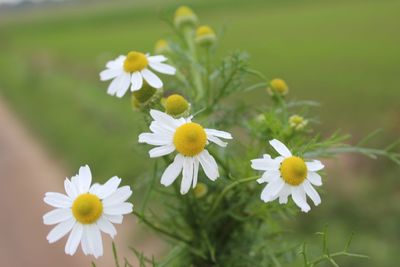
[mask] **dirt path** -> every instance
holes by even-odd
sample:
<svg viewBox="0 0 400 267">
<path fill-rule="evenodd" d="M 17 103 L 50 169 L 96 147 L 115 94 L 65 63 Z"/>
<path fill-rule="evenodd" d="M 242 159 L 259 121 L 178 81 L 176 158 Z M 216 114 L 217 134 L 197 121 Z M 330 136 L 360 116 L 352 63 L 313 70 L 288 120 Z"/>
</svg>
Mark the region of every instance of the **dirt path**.
<svg viewBox="0 0 400 267">
<path fill-rule="evenodd" d="M 52 245 L 47 244 L 46 235 L 52 228 L 42 224 L 42 215 L 51 209 L 42 201 L 45 191 L 56 191 L 63 192 L 63 178 L 72 175 L 66 173 L 60 164 L 49 155 L 28 132 L 9 109 L 4 100 L 0 96 L 0 231 L 0 266 L 9 267 L 42 267 L 53 266 L 62 267 L 89 266 L 93 258 L 84 256 L 80 250 L 72 257 L 64 254 L 65 238 Z M 131 214 L 124 222 L 123 226 L 117 226 L 118 234 L 115 240 L 121 255 L 130 255 L 126 248 L 133 227 L 137 223 Z M 104 245 L 104 256 L 100 259 L 95 261 L 98 267 L 105 266 L 110 267 L 115 266 L 112 259 L 110 237 L 103 237 Z M 148 241 L 137 244 L 139 248 L 151 253 L 154 247 L 152 241 Z"/>
</svg>

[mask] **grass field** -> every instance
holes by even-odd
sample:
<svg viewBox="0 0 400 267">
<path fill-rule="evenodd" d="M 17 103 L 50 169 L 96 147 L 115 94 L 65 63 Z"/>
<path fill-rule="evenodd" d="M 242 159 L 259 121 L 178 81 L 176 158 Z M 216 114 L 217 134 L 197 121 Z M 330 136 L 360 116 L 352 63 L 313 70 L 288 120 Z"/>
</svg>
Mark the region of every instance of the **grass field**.
<svg viewBox="0 0 400 267">
<path fill-rule="evenodd" d="M 137 145 L 137 134 L 143 125 L 138 114 L 131 110 L 129 99 L 120 100 L 106 95 L 107 84 L 99 81 L 98 74 L 107 60 L 128 50 L 151 51 L 156 40 L 166 35 L 171 30 L 159 17 L 171 13 L 178 4 L 173 1 L 152 1 L 139 4 L 118 3 L 114 6 L 107 4 L 78 8 L 70 4 L 66 10 L 49 8 L 33 12 L 25 10 L 4 14 L 0 19 L 0 92 L 32 129 L 55 154 L 63 159 L 70 170 L 75 170 L 83 163 L 89 163 L 100 181 L 115 175 L 140 181 L 145 178 L 147 152 Z M 283 77 L 289 82 L 291 97 L 314 99 L 323 104 L 315 113 L 323 123 L 320 127 L 326 134 L 339 128 L 351 133 L 355 140 L 377 128 L 384 128 L 385 132 L 377 144 L 385 143 L 387 138 L 398 137 L 400 132 L 400 75 L 400 17 L 400 1 L 321 1 L 236 1 L 191 1 L 202 21 L 225 32 L 220 44 L 221 51 L 246 50 L 252 55 L 251 64 L 269 77 Z M 346 172 L 332 170 L 328 186 L 334 189 L 327 194 L 325 204 L 297 227 L 305 233 L 314 232 L 328 222 L 337 242 L 342 242 L 353 229 L 357 234 L 355 245 L 356 250 L 372 256 L 370 261 L 354 261 L 345 266 L 396 266 L 400 259 L 397 251 L 400 245 L 398 224 L 400 217 L 398 182 L 399 170 L 386 162 L 373 163 L 356 158 L 351 165 L 347 161 L 334 165 L 349 168 Z M 256 105 L 268 100 L 263 90 L 252 93 L 248 100 Z M 339 183 L 345 180 L 350 182 L 351 188 L 342 188 Z"/>
</svg>

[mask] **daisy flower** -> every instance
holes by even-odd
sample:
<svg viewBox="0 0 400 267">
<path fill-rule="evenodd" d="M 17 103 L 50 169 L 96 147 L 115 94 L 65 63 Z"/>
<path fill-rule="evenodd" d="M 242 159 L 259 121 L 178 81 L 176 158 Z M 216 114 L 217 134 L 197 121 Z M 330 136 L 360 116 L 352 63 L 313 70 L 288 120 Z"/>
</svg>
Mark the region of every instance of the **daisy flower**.
<svg viewBox="0 0 400 267">
<path fill-rule="evenodd" d="M 53 207 L 57 208 L 43 215 L 43 222 L 47 225 L 56 225 L 50 232 L 47 237 L 48 243 L 54 243 L 70 232 L 65 248 L 65 253 L 71 255 L 75 253 L 80 243 L 84 255 L 92 255 L 96 258 L 103 255 L 103 249 L 101 231 L 110 235 L 112 239 L 116 234 L 116 230 L 112 223 L 118 224 L 122 223 L 124 213 L 128 214 L 132 212 L 133 205 L 125 201 L 131 196 L 132 192 L 129 186 L 118 187 L 122 179 L 115 176 L 111 178 L 103 185 L 95 184 L 91 185 L 92 177 L 89 167 L 87 165 L 79 168 L 79 173 L 70 180 L 66 179 L 64 183 L 66 194 L 51 192 L 45 193 L 44 202 Z"/>
<path fill-rule="evenodd" d="M 321 186 L 322 184 L 321 176 L 316 172 L 324 168 L 324 166 L 320 161 L 316 160 L 310 162 L 306 162 L 301 158 L 293 155 L 287 147 L 278 140 L 274 139 L 269 142 L 271 145 L 280 155 L 273 160 L 270 155 L 266 154 L 260 159 L 251 160 L 253 169 L 264 171 L 263 176 L 256 181 L 259 183 L 268 183 L 261 193 L 261 199 L 265 202 L 275 201 L 279 197 L 279 204 L 287 203 L 288 197 L 290 195 L 297 206 L 300 207 L 303 212 L 307 212 L 311 209 L 306 200 L 306 195 L 308 195 L 316 206 L 321 203 L 321 199 L 318 193 L 313 186 Z"/>
<path fill-rule="evenodd" d="M 131 91 L 136 91 L 142 88 L 143 84 L 143 79 L 152 87 L 158 89 L 162 87 L 163 83 L 159 77 L 153 73 L 152 69 L 162 74 L 174 75 L 177 70 L 173 67 L 164 63 L 167 59 L 167 58 L 161 55 L 152 56 L 131 50 L 126 57 L 122 55 L 111 61 L 106 64 L 106 69 L 100 73 L 100 79 L 103 81 L 112 80 L 108 88 L 107 93 L 111 95 L 115 95 L 118 97 L 122 97 L 128 90 L 129 86 L 131 86 Z"/>
<path fill-rule="evenodd" d="M 158 146 L 148 151 L 151 158 L 159 157 L 170 154 L 176 151 L 178 152 L 173 161 L 165 170 L 161 178 L 161 183 L 165 186 L 171 185 L 182 172 L 182 178 L 180 190 L 181 194 L 186 194 L 192 185 L 193 189 L 197 184 L 199 165 L 201 165 L 206 175 L 210 180 L 215 181 L 219 176 L 218 166 L 215 160 L 205 148 L 209 141 L 214 143 L 224 148 L 228 144 L 219 138 L 232 139 L 231 134 L 226 132 L 212 129 L 205 129 L 199 124 L 191 122 L 191 118 L 183 118 L 175 119 L 167 114 L 156 110 L 151 110 L 150 114 L 153 120 L 150 126 L 151 133 L 143 133 L 139 135 L 139 143 L 146 143 L 151 145 Z"/>
</svg>

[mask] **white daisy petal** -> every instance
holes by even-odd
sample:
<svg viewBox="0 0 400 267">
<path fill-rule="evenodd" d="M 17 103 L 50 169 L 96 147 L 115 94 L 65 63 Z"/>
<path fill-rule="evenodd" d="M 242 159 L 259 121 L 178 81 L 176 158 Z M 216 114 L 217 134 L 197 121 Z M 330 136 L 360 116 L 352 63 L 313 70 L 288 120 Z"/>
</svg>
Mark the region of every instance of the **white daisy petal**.
<svg viewBox="0 0 400 267">
<path fill-rule="evenodd" d="M 320 161 L 316 160 L 312 161 L 314 162 L 306 162 L 307 168 L 310 171 L 318 171 L 324 168 L 324 166 Z"/>
<path fill-rule="evenodd" d="M 284 157 L 288 157 L 292 156 L 292 153 L 290 151 L 283 143 L 276 139 L 272 139 L 274 140 L 269 141 L 270 145 L 282 156 Z"/>
<path fill-rule="evenodd" d="M 227 132 L 213 129 L 205 129 L 205 130 L 208 136 L 209 135 L 210 135 L 226 139 L 231 139 L 233 138 L 231 134 Z"/>
<path fill-rule="evenodd" d="M 181 185 L 180 192 L 182 195 L 186 194 L 189 190 L 192 184 L 193 178 L 193 172 L 194 168 L 193 163 L 193 158 L 191 157 L 184 157 L 183 164 L 182 180 Z"/>
<path fill-rule="evenodd" d="M 313 187 L 308 180 L 305 180 L 302 185 L 307 195 L 309 196 L 316 206 L 317 206 L 321 203 L 321 199 L 318 193 Z"/>
<path fill-rule="evenodd" d="M 141 143 L 146 143 L 150 145 L 161 146 L 170 144 L 174 141 L 173 140 L 172 136 L 167 136 L 167 137 L 160 135 L 152 133 L 143 133 L 139 135 L 139 138 L 138 142 Z"/>
<path fill-rule="evenodd" d="M 171 153 L 174 151 L 175 151 L 175 149 L 174 145 L 170 144 L 172 145 L 168 145 L 156 147 L 150 150 L 149 153 L 149 154 L 151 158 L 159 157 L 170 154 Z"/>
<path fill-rule="evenodd" d="M 172 184 L 176 179 L 181 172 L 182 171 L 184 158 L 181 154 L 177 154 L 174 159 L 173 163 L 170 164 L 166 169 L 163 174 L 161 178 L 161 184 L 165 186 L 168 186 Z"/>
<path fill-rule="evenodd" d="M 99 219 L 96 223 L 100 230 L 107 234 L 109 234 L 111 238 L 115 238 L 114 237 L 117 233 L 116 229 L 115 228 L 112 223 L 111 223 L 103 216 L 99 218 Z"/>
<path fill-rule="evenodd" d="M 126 202 L 115 205 L 106 207 L 104 207 L 103 211 L 105 214 L 112 215 L 120 215 L 127 214 L 131 213 L 133 209 L 133 205 L 130 203 L 129 203 Z"/>
<path fill-rule="evenodd" d="M 263 190 L 261 194 L 261 198 L 264 202 L 268 202 L 273 200 L 279 193 L 282 188 L 283 188 L 285 184 L 283 180 L 281 179 L 277 179 L 272 182 L 268 183 L 268 184 Z"/>
<path fill-rule="evenodd" d="M 280 162 L 279 160 L 264 158 L 260 159 L 255 159 L 251 160 L 251 167 L 256 170 L 267 171 L 274 171 L 279 170 L 280 166 Z"/>
<path fill-rule="evenodd" d="M 71 210 L 69 209 L 55 209 L 47 213 L 43 216 L 43 223 L 46 225 L 50 225 L 57 224 L 64 221 L 68 220 L 73 217 Z"/>
<path fill-rule="evenodd" d="M 107 70 L 103 70 L 100 74 L 100 80 L 103 81 L 109 80 L 114 78 L 120 75 L 122 70 L 120 69 L 105 69 Z"/>
<path fill-rule="evenodd" d="M 82 224 L 78 223 L 76 223 L 72 229 L 72 231 L 71 231 L 65 247 L 65 253 L 69 255 L 74 255 L 80 243 L 82 238 L 83 228 Z"/>
<path fill-rule="evenodd" d="M 122 203 L 126 201 L 132 194 L 132 192 L 129 186 L 124 186 L 120 188 L 119 188 L 112 194 L 106 198 L 102 200 L 104 208 L 105 207 L 110 206 Z"/>
<path fill-rule="evenodd" d="M 153 62 L 149 62 L 150 67 L 156 71 L 160 73 L 171 75 L 175 75 L 176 71 L 177 70 L 173 67 L 167 64 L 163 63 Z"/>
<path fill-rule="evenodd" d="M 199 167 L 199 163 L 200 165 L 198 158 L 194 158 L 194 175 L 192 184 L 192 188 L 195 188 L 197 184 L 198 177 Z"/>
<path fill-rule="evenodd" d="M 57 241 L 63 237 L 72 229 L 76 222 L 77 221 L 73 218 L 71 218 L 66 221 L 62 222 L 53 228 L 47 236 L 47 239 L 49 243 L 53 243 Z"/>
<path fill-rule="evenodd" d="M 288 197 L 291 193 L 291 190 L 289 185 L 285 184 L 283 188 L 281 190 L 279 196 L 279 203 L 282 204 L 286 204 L 288 201 Z"/>
<path fill-rule="evenodd" d="M 119 87 L 116 92 L 116 96 L 120 98 L 123 97 L 128 90 L 131 82 L 131 75 L 128 73 L 125 72 L 118 77 L 122 77 L 121 78 L 120 82 Z"/>
<path fill-rule="evenodd" d="M 51 206 L 55 207 L 56 208 L 70 208 L 72 205 L 72 199 L 67 196 L 63 194 L 53 192 L 49 192 L 47 193 L 46 193 L 44 198 L 44 202 Z"/>
<path fill-rule="evenodd" d="M 131 91 L 136 91 L 142 88 L 143 84 L 143 80 L 142 76 L 140 72 L 136 71 L 137 72 L 132 73 L 131 80 Z"/>
<path fill-rule="evenodd" d="M 155 55 L 157 56 L 151 56 L 147 57 L 148 61 L 152 63 L 157 63 L 166 61 L 168 59 L 164 56 L 160 55 Z"/>
<path fill-rule="evenodd" d="M 307 180 L 311 182 L 313 185 L 317 186 L 321 186 L 322 184 L 322 179 L 320 175 L 318 173 L 314 172 L 308 172 L 307 176 Z"/>
<path fill-rule="evenodd" d="M 121 224 L 123 221 L 123 216 L 121 215 L 114 215 L 104 214 L 101 216 L 103 216 L 111 222 L 115 224 Z"/>
<path fill-rule="evenodd" d="M 101 234 L 99 229 L 97 225 L 96 224 L 92 224 L 87 226 L 87 239 L 90 247 L 93 253 L 93 255 L 96 259 L 97 258 L 103 255 L 103 247 Z"/>
<path fill-rule="evenodd" d="M 109 196 L 115 192 L 117 192 L 116 191 L 118 187 L 121 182 L 121 180 L 119 177 L 115 176 L 111 178 L 103 185 L 101 185 L 97 193 L 97 196 L 101 199 L 107 198 Z"/>
<path fill-rule="evenodd" d="M 93 253 L 89 245 L 87 235 L 87 226 L 83 226 L 83 230 L 81 240 L 81 248 L 82 250 L 85 255 L 89 255 L 93 254 Z"/>
<path fill-rule="evenodd" d="M 78 184 L 79 182 L 79 187 L 78 189 L 80 194 L 85 193 L 86 193 L 89 191 L 92 180 L 92 177 L 90 169 L 88 165 L 86 165 L 79 168 L 79 177 Z"/>
<path fill-rule="evenodd" d="M 277 179 L 279 178 L 280 180 L 280 172 L 279 170 L 276 170 L 272 171 L 267 171 L 262 175 L 263 176 L 256 181 L 259 183 L 259 184 L 267 182 L 272 182 Z"/>
<path fill-rule="evenodd" d="M 311 209 L 309 205 L 308 205 L 306 201 L 306 197 L 305 192 L 303 188 L 299 186 L 292 186 L 291 188 L 291 192 L 292 198 L 297 206 L 300 207 L 303 212 L 307 212 Z"/>
<path fill-rule="evenodd" d="M 102 186 L 100 184 L 96 183 L 94 184 L 93 184 L 89 190 L 89 193 L 97 195 L 99 194 L 102 188 Z"/>
<path fill-rule="evenodd" d="M 160 78 L 151 71 L 147 69 L 143 69 L 141 72 L 141 73 L 143 77 L 150 86 L 153 87 L 157 89 L 162 88 L 163 84 Z"/>
<path fill-rule="evenodd" d="M 116 60 L 112 60 L 108 62 L 107 61 L 106 67 L 110 69 L 122 69 L 123 65 L 124 60 L 125 62 L 126 56 L 120 55 L 120 56 L 115 59 Z"/>
<path fill-rule="evenodd" d="M 209 153 L 207 150 L 205 150 L 202 152 L 197 156 L 204 171 L 206 175 L 210 180 L 214 181 L 219 177 L 219 173 L 218 166 L 215 160 Z"/>
<path fill-rule="evenodd" d="M 107 92 L 107 94 L 114 96 L 118 90 L 119 90 L 121 86 L 120 86 L 125 74 L 122 71 L 121 74 L 112 80 L 108 87 Z"/>
<path fill-rule="evenodd" d="M 64 183 L 64 187 L 67 194 L 71 199 L 75 199 L 78 195 L 78 190 L 75 185 L 75 184 L 70 181 L 69 179 L 65 179 Z"/>
<path fill-rule="evenodd" d="M 228 143 L 223 141 L 217 137 L 212 135 L 208 135 L 207 138 L 210 141 L 222 147 L 226 147 Z"/>
<path fill-rule="evenodd" d="M 157 110 L 152 109 L 150 112 L 151 117 L 158 123 L 164 127 L 168 129 L 168 128 L 172 130 L 174 133 L 176 128 L 182 125 L 182 121 L 183 120 L 175 119 L 167 114 Z M 184 124 L 186 122 L 184 121 L 183 121 Z"/>
</svg>

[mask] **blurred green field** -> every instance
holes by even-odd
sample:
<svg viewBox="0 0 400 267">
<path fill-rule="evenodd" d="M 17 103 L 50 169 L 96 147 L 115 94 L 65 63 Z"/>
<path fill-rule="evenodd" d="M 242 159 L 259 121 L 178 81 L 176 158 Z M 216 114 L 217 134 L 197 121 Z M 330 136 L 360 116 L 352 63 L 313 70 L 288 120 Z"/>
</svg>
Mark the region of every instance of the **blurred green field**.
<svg viewBox="0 0 400 267">
<path fill-rule="evenodd" d="M 154 42 L 172 31 L 160 18 L 173 12 L 178 1 L 142 1 L 134 4 L 119 2 L 115 5 L 79 6 L 69 5 L 66 10 L 49 8 L 33 12 L 25 10 L 3 14 L 0 18 L 0 92 L 20 116 L 55 154 L 65 160 L 66 166 L 73 171 L 84 163 L 89 163 L 100 181 L 115 175 L 140 181 L 146 178 L 145 172 L 150 163 L 145 150 L 137 145 L 137 134 L 143 127 L 140 116 L 131 110 L 129 99 L 120 100 L 106 95 L 107 84 L 99 81 L 98 74 L 107 60 L 133 49 L 140 51 L 152 51 Z M 262 71 L 268 77 L 283 77 L 289 82 L 291 97 L 317 100 L 323 104 L 315 113 L 323 123 L 319 127 L 326 133 L 341 129 L 352 134 L 356 140 L 377 128 L 385 128 L 385 133 L 377 142 L 378 146 L 400 135 L 400 33 L 400 1 L 379 0 L 375 1 L 264 1 L 260 0 L 240 1 L 197 1 L 189 2 L 203 22 L 225 32 L 219 46 L 221 51 L 246 50 L 251 54 L 251 66 Z M 400 260 L 399 249 L 400 196 L 398 167 L 383 161 L 375 162 L 358 158 L 345 158 L 332 165 L 323 204 L 294 227 L 308 238 L 310 233 L 320 230 L 325 223 L 329 223 L 334 245 L 342 244 L 351 231 L 357 232 L 354 245 L 356 251 L 371 255 L 371 260 L 345 261 L 343 266 L 397 266 Z M 257 105 L 269 101 L 263 90 L 251 94 L 248 100 Z"/>
</svg>

